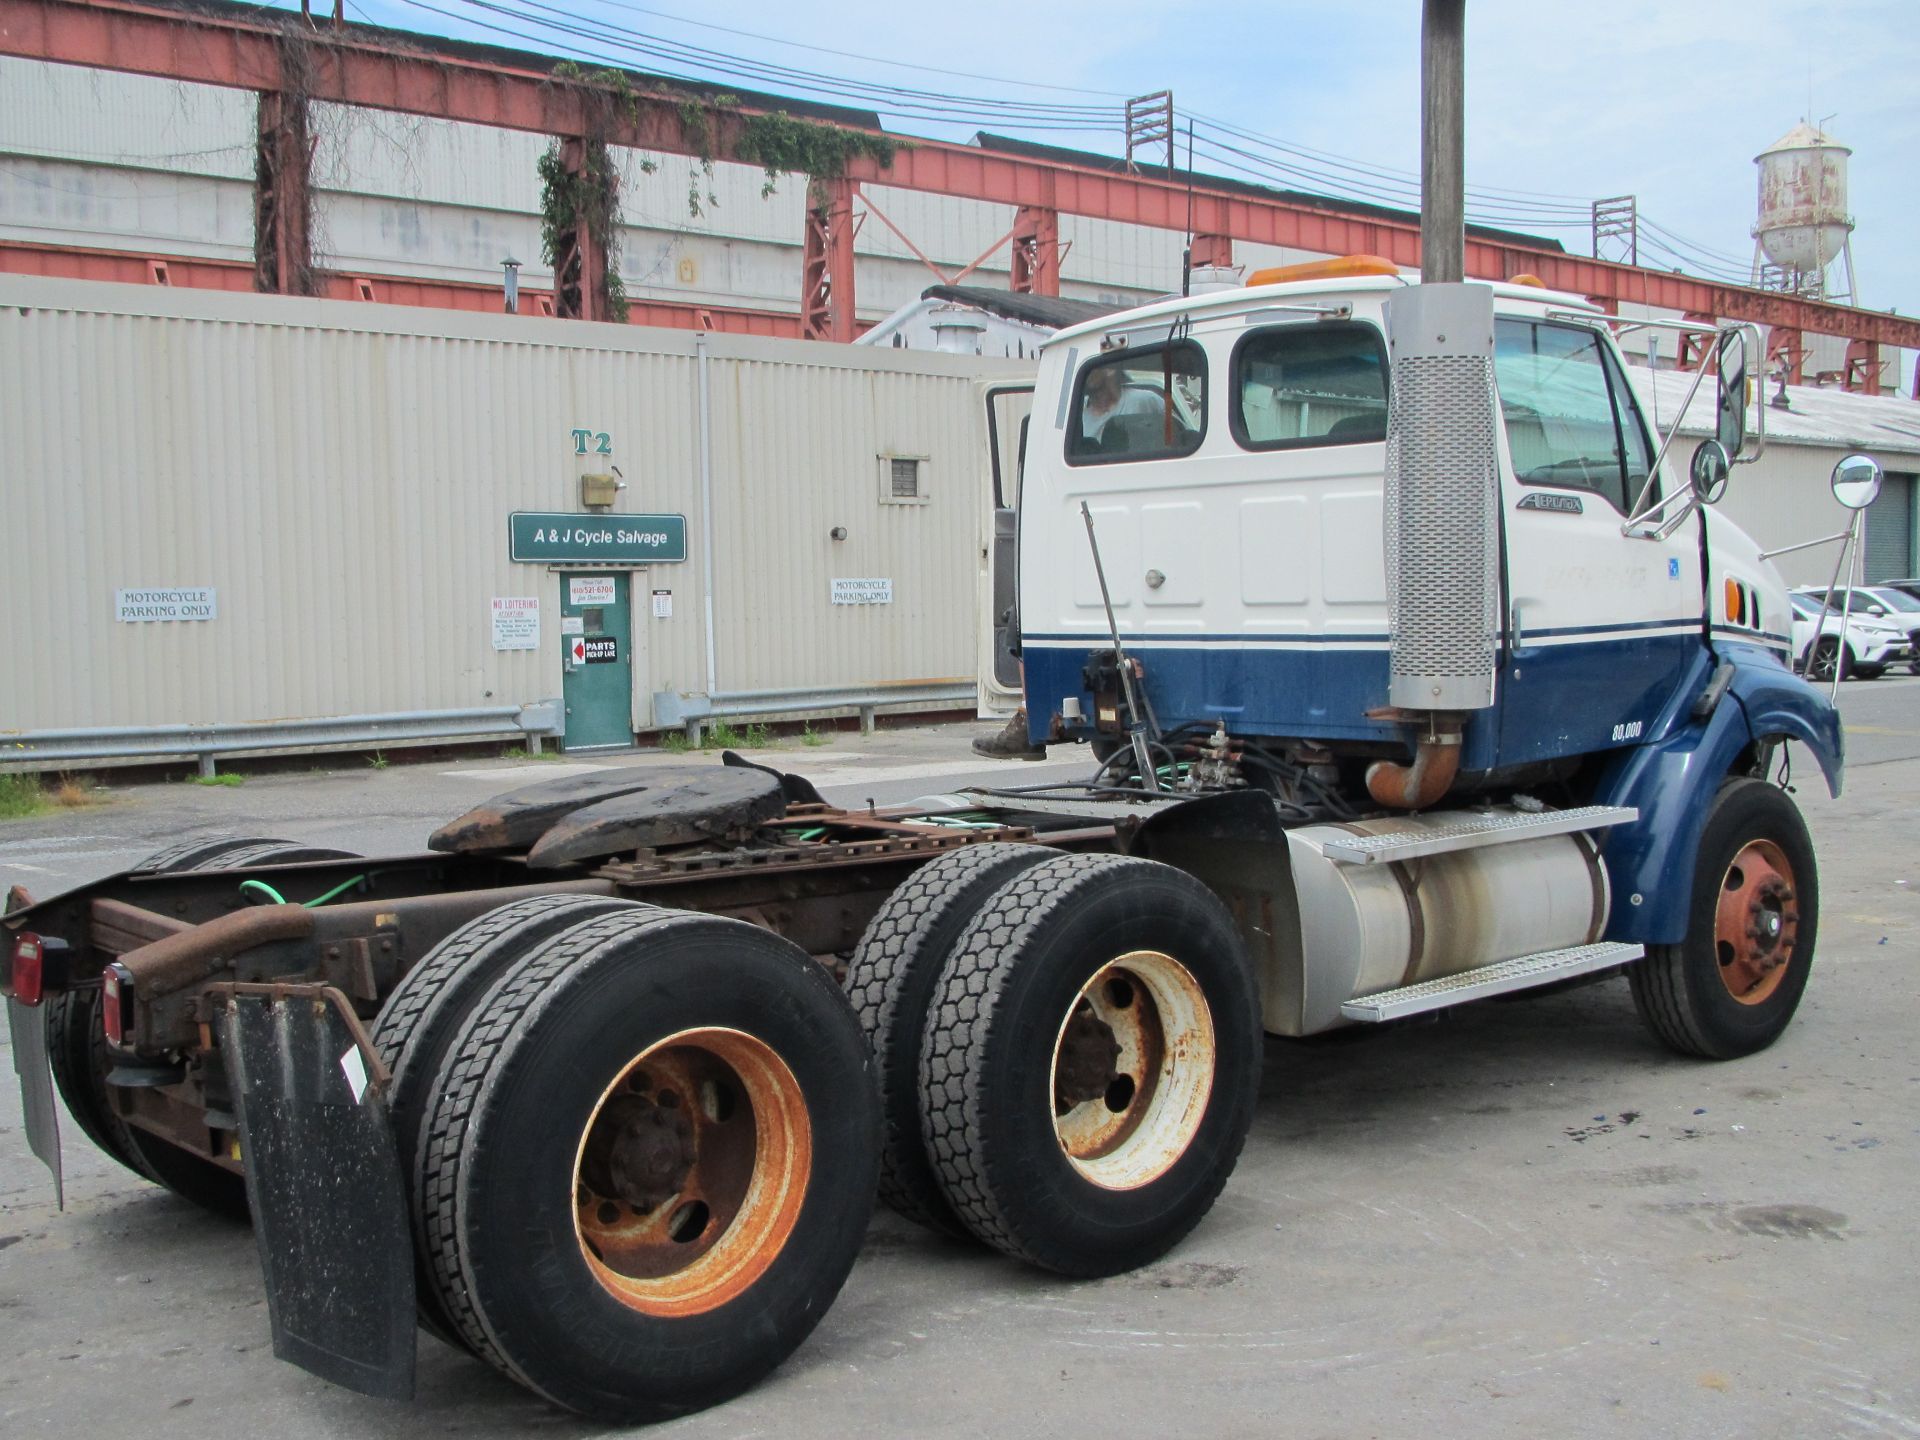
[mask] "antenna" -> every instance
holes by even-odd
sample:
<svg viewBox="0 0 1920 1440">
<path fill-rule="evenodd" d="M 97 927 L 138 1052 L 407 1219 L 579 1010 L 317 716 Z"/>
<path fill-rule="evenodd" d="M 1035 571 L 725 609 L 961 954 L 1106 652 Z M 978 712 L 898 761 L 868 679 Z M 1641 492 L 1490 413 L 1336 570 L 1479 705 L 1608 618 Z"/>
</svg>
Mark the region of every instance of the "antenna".
<svg viewBox="0 0 1920 1440">
<path fill-rule="evenodd" d="M 1189 140 L 1186 173 L 1186 237 L 1182 263 L 1182 298 L 1190 297 L 1190 284 L 1192 267 L 1194 188 L 1194 125 L 1189 119 Z"/>
</svg>

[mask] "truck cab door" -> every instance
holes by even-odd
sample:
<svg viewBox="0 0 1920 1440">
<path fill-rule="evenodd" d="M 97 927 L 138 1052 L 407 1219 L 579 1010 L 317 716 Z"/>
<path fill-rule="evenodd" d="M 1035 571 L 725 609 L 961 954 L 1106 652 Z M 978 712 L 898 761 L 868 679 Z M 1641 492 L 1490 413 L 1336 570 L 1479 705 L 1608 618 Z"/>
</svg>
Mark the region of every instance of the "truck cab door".
<svg viewBox="0 0 1920 1440">
<path fill-rule="evenodd" d="M 1645 482 L 1655 447 L 1611 340 L 1593 327 L 1538 319 L 1502 318 L 1495 323 L 1495 375 L 1504 423 L 1499 437 L 1505 534 L 1506 615 L 1499 697 L 1501 766 L 1587 753 L 1634 743 L 1647 733 L 1703 643 L 1699 518 L 1692 515 L 1665 540 L 1623 535 L 1622 527 Z"/>
<path fill-rule="evenodd" d="M 1032 384 L 993 384 L 980 387 L 986 425 L 988 469 L 986 491 L 989 513 L 981 547 L 980 616 L 981 637 L 978 661 L 978 712 L 982 717 L 1006 715 L 1023 705 L 1021 664 L 1017 652 L 1017 511 L 1020 481 L 1033 397 Z"/>
</svg>

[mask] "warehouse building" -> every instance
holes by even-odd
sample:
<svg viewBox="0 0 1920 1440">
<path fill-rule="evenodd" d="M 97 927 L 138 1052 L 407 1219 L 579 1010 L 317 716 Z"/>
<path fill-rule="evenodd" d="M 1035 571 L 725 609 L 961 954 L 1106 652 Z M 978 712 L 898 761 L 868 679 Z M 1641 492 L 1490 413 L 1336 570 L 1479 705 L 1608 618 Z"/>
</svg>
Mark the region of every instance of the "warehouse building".
<svg viewBox="0 0 1920 1440">
<path fill-rule="evenodd" d="M 973 708 L 994 485 L 988 407 L 1005 409 L 991 434 L 1017 437 L 1032 365 L 927 352 L 0 275 L 0 410 L 8 549 L 0 590 L 10 622 L 0 640 L 0 724 L 20 761 L 92 753 L 218 753 L 213 724 L 297 722 L 284 743 L 513 731 L 562 734 L 569 749 L 631 745 L 636 732 L 774 715 Z"/>
<path fill-rule="evenodd" d="M 1865 453 L 1880 461 L 1884 476 L 1879 498 L 1865 511 L 1859 579 L 1866 583 L 1920 575 L 1920 510 L 1917 506 L 1916 477 L 1920 475 L 1920 404 L 1904 399 L 1851 394 L 1830 388 L 1784 385 L 1775 380 L 1764 385 L 1764 402 L 1754 407 L 1755 424 L 1765 423 L 1766 443 L 1757 460 L 1736 467 L 1719 508 L 1765 547 L 1782 547 L 1845 530 L 1852 516 L 1831 497 L 1829 482 L 1834 465 L 1847 454 Z M 1632 373 L 1662 434 L 1671 428 L 1694 383 L 1694 375 L 1669 369 L 1651 373 L 1635 366 Z M 1837 544 L 1777 556 L 1776 563 L 1790 586 L 1830 583 L 1838 556 Z M 1688 403 L 1672 453 L 1683 463 L 1694 444 L 1713 435 L 1713 385 L 1709 377 Z"/>
</svg>

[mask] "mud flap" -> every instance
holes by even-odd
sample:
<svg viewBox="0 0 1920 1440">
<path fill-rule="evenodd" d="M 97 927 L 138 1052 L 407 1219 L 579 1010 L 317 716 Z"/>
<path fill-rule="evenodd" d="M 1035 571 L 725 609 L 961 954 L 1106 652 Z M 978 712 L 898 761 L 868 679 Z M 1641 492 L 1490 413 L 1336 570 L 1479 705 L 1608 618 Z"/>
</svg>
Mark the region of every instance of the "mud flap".
<svg viewBox="0 0 1920 1440">
<path fill-rule="evenodd" d="M 270 1307 L 275 1355 L 334 1383 L 373 1397 L 404 1399 L 412 1396 L 415 1364 L 415 1291 L 408 1209 L 387 1107 L 388 1075 L 342 995 L 325 987 L 224 986 L 222 1041 L 238 1122 L 248 1198 Z"/>
<path fill-rule="evenodd" d="M 44 1010 L 7 997 L 8 1022 L 14 1067 L 18 1076 L 26 1137 L 30 1151 L 47 1165 L 53 1179 L 58 1209 L 64 1210 L 63 1176 L 56 1103 L 54 1098 Z"/>
</svg>

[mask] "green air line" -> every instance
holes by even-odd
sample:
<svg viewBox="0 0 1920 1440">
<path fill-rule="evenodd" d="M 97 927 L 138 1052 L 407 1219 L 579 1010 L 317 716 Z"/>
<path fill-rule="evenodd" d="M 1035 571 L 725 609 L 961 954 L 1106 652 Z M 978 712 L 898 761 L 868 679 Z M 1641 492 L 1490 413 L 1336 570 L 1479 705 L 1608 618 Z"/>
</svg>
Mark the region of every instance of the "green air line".
<svg viewBox="0 0 1920 1440">
<path fill-rule="evenodd" d="M 303 903 L 303 908 L 318 908 L 354 886 L 362 884 L 368 877 L 363 874 L 352 878 L 314 899 Z"/>
<path fill-rule="evenodd" d="M 827 833 L 826 827 L 817 827 L 800 832 L 795 838 L 801 841 L 814 839 Z"/>
<path fill-rule="evenodd" d="M 239 889 L 243 894 L 258 893 L 276 904 L 284 904 L 288 903 L 276 889 L 265 882 L 255 879 L 249 879 L 240 883 Z"/>
</svg>

